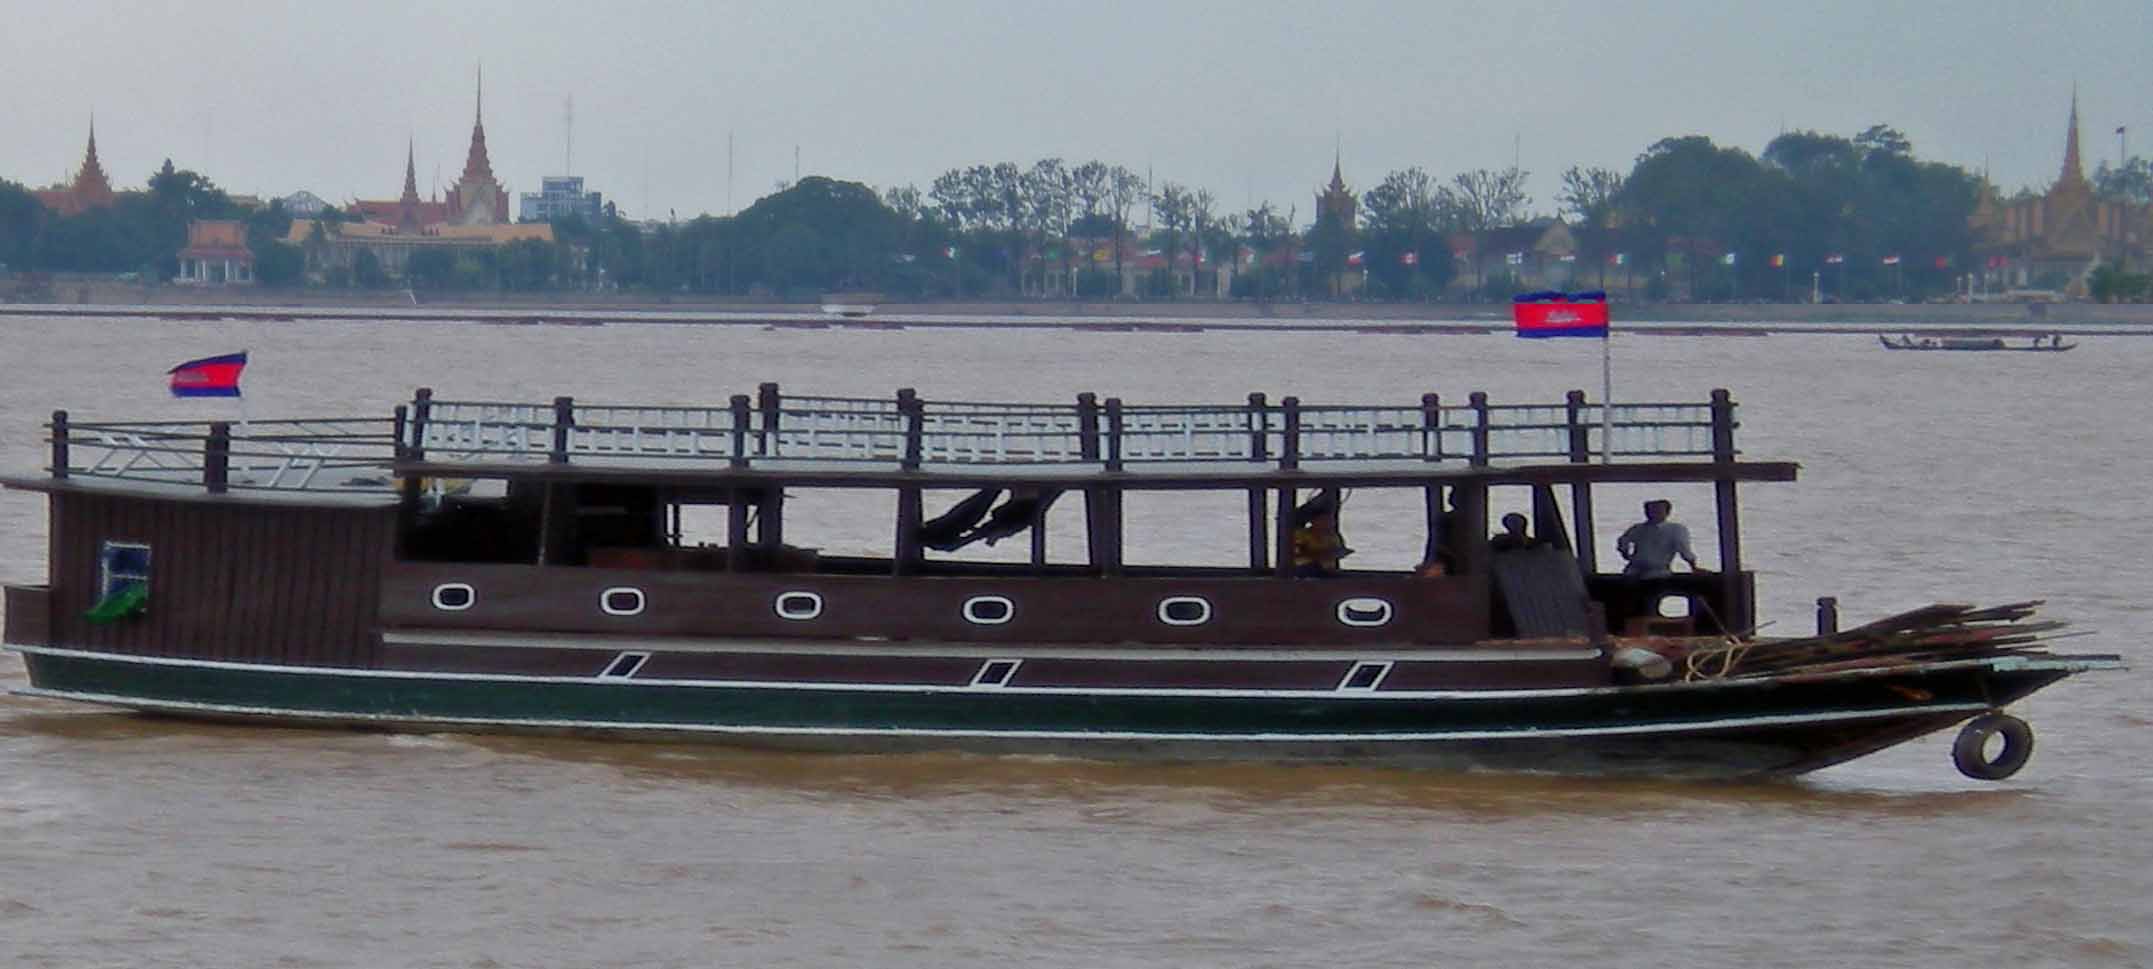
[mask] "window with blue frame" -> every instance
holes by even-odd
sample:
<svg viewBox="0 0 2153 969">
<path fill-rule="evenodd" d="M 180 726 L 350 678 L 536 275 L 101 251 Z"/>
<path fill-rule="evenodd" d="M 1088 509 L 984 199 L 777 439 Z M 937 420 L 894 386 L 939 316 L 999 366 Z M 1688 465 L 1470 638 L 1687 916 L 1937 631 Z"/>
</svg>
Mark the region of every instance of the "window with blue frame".
<svg viewBox="0 0 2153 969">
<path fill-rule="evenodd" d="M 151 578 L 151 550 L 148 545 L 134 542 L 106 541 L 101 544 L 99 552 L 98 598 L 86 616 L 93 622 L 105 623 L 144 614 L 148 607 Z"/>
</svg>

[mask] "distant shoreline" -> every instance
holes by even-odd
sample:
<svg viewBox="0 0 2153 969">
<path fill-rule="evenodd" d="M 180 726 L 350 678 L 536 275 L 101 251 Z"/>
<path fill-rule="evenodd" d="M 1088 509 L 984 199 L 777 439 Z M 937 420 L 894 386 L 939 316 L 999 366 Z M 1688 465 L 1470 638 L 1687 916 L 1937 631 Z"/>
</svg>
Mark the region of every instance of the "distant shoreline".
<svg viewBox="0 0 2153 969">
<path fill-rule="evenodd" d="M 731 301 L 685 295 L 672 299 L 585 293 L 494 294 L 428 294 L 415 306 L 404 291 L 324 293 L 235 289 L 202 290 L 99 281 L 56 284 L 55 303 L 0 304 L 0 316 L 117 316 L 184 319 L 214 318 L 368 320 L 391 316 L 449 322 L 600 324 L 609 322 L 751 324 L 811 327 L 824 320 L 831 326 L 1012 327 L 1076 326 L 1084 329 L 1175 330 L 1177 322 L 1200 324 L 1205 329 L 1261 329 L 1344 328 L 1415 332 L 1480 332 L 1509 326 L 1509 308 L 1504 304 L 1201 301 L 1133 302 L 990 301 L 884 302 L 865 320 L 825 318 L 817 304 Z M 1710 304 L 1618 304 L 1616 321 L 1653 324 L 1663 332 L 1793 331 L 1863 327 L 1878 330 L 1964 326 L 1987 332 L 2153 333 L 2153 304 Z"/>
</svg>

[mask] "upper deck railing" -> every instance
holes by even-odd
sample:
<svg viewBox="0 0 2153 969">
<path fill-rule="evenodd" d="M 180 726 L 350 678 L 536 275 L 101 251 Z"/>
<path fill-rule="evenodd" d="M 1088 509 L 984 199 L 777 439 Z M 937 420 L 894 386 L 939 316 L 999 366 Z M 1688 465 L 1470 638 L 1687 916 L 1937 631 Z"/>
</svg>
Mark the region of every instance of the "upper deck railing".
<svg viewBox="0 0 2153 969">
<path fill-rule="evenodd" d="M 941 466 L 1092 466 L 1119 471 L 1146 464 L 1255 464 L 1293 468 L 1316 462 L 1458 462 L 1482 467 L 1498 461 L 1699 458 L 1733 460 L 1733 402 L 1720 390 L 1709 402 L 1616 404 L 1609 414 L 1575 390 L 1560 404 L 1495 405 L 1478 391 L 1457 405 L 1427 393 L 1416 406 L 1310 405 L 1290 396 L 1272 404 L 1260 393 L 1237 405 L 1133 405 L 1084 393 L 1068 404 L 927 401 L 908 388 L 889 398 L 787 396 L 768 383 L 755 396 L 735 395 L 726 407 L 663 407 L 587 403 L 564 397 L 545 403 L 442 400 L 421 389 L 412 406 L 408 443 L 413 457 L 452 462 L 505 460 L 668 464 L 721 462 L 736 468 L 783 462 L 893 463 L 908 471 Z"/>
<path fill-rule="evenodd" d="M 1415 406 L 1309 405 L 1292 396 L 1273 403 L 1259 393 L 1236 405 L 1131 405 L 1085 393 L 1065 405 L 928 400 L 904 389 L 890 399 L 788 396 L 766 383 L 756 396 L 734 395 L 726 407 L 680 407 L 584 403 L 563 396 L 548 403 L 442 400 L 424 388 L 390 420 L 332 419 L 229 422 L 83 423 L 56 411 L 50 427 L 54 476 L 166 482 L 227 490 L 323 491 L 388 490 L 396 461 L 462 464 L 571 464 L 653 468 L 859 467 L 916 470 L 998 466 L 1136 471 L 1168 465 L 1217 468 L 1453 464 L 1484 468 L 1500 462 L 1582 462 L 1625 459 L 1733 461 L 1734 402 L 1721 390 L 1707 403 L 1620 403 L 1607 410 L 1574 390 L 1559 404 L 1494 404 L 1478 391 L 1458 405 L 1426 393 Z"/>
</svg>

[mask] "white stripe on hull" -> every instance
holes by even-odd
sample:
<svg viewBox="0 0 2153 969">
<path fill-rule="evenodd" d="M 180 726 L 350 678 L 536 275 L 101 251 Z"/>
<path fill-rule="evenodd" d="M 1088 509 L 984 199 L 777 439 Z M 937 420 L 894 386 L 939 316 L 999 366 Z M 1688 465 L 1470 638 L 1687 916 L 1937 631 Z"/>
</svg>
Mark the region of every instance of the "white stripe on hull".
<svg viewBox="0 0 2153 969">
<path fill-rule="evenodd" d="M 778 726 L 526 718 L 499 718 L 360 713 L 163 700 L 29 688 L 13 690 L 19 695 L 84 702 L 147 711 L 410 727 L 499 727 L 778 737 L 1005 739 L 1115 742 L 1167 741 L 1265 745 L 1283 743 L 1414 743 L 1544 739 L 1706 733 L 1743 729 L 1853 722 L 1945 713 L 1974 713 L 1990 708 L 1984 703 L 1939 704 L 1869 710 L 1841 711 L 1571 728 L 1359 733 L 1241 733 L 1106 731 L 1066 731 L 1005 729 Z"/>
</svg>

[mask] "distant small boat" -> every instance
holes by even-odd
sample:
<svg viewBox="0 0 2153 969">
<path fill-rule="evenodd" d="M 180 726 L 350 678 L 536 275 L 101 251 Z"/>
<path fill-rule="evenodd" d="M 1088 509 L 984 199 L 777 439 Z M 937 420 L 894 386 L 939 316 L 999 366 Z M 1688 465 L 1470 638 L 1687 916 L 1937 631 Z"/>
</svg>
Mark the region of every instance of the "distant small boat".
<svg viewBox="0 0 2153 969">
<path fill-rule="evenodd" d="M 2079 344 L 2062 342 L 2060 335 L 2038 336 L 2025 343 L 2014 343 L 2000 337 L 1987 338 L 1933 337 L 1918 338 L 1911 335 L 1903 335 L 1895 341 L 1891 337 L 1879 335 L 1878 339 L 1884 348 L 1890 350 L 2060 352 L 2072 350 Z"/>
<path fill-rule="evenodd" d="M 827 315 L 854 318 L 866 317 L 875 311 L 880 294 L 863 292 L 834 292 L 823 295 L 821 308 L 823 313 Z"/>
</svg>

